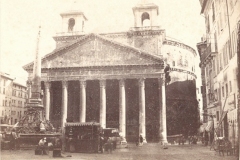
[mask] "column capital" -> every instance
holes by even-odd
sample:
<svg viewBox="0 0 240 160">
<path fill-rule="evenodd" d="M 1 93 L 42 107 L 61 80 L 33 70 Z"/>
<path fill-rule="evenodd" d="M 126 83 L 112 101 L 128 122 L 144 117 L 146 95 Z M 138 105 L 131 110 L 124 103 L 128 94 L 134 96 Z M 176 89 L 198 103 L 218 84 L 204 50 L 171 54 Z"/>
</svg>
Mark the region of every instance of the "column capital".
<svg viewBox="0 0 240 160">
<path fill-rule="evenodd" d="M 138 78 L 138 83 L 140 87 L 144 87 L 145 82 L 145 78 L 140 78 L 139 80 Z"/>
<path fill-rule="evenodd" d="M 44 87 L 47 89 L 51 88 L 51 81 L 44 81 Z"/>
<path fill-rule="evenodd" d="M 80 84 L 80 88 L 86 88 L 86 80 L 79 80 Z"/>
<path fill-rule="evenodd" d="M 165 86 L 165 78 L 163 76 L 162 78 L 158 78 L 158 82 L 160 88 L 160 86 Z"/>
<path fill-rule="evenodd" d="M 106 80 L 104 79 L 100 80 L 99 79 L 100 85 L 100 87 L 106 87 Z"/>
<path fill-rule="evenodd" d="M 63 80 L 62 83 L 62 88 L 67 88 L 68 86 L 68 81 L 67 80 Z"/>
<path fill-rule="evenodd" d="M 119 79 L 119 85 L 120 87 L 124 87 L 125 85 L 125 79 Z"/>
</svg>

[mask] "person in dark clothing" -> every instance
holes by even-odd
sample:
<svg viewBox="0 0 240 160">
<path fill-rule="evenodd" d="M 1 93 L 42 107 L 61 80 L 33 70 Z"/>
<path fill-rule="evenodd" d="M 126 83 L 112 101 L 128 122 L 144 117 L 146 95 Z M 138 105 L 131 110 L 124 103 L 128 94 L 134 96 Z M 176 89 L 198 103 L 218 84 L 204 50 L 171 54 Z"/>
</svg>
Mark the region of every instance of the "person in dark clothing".
<svg viewBox="0 0 240 160">
<path fill-rule="evenodd" d="M 100 141 L 99 139 L 100 143 L 100 146 L 99 144 L 100 148 L 101 153 L 103 153 L 104 143 L 104 136 L 103 138 L 102 134 L 100 134 Z"/>
<path fill-rule="evenodd" d="M 17 135 L 15 131 L 15 129 L 12 129 L 11 133 L 10 134 L 10 145 L 9 149 L 12 150 L 16 149 L 16 145 L 18 136 Z"/>
<path fill-rule="evenodd" d="M 139 145 L 143 145 L 143 138 L 141 134 L 139 137 Z"/>
<path fill-rule="evenodd" d="M 46 149 L 47 149 L 46 142 L 47 144 L 46 137 L 45 137 L 41 139 L 40 140 L 38 144 L 38 148 L 42 151 L 41 153 L 42 155 L 46 155 L 47 154 Z"/>
</svg>

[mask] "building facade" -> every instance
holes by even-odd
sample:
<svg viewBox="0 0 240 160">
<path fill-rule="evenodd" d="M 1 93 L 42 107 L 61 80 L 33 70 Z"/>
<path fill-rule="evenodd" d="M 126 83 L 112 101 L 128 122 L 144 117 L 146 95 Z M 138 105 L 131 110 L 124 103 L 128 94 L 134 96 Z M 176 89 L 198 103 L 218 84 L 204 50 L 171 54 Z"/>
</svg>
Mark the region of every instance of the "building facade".
<svg viewBox="0 0 240 160">
<path fill-rule="evenodd" d="M 237 44 L 240 16 L 240 0 L 201 0 L 200 2 L 202 6 L 201 13 L 205 16 L 206 32 L 206 36 L 203 37 L 201 42 L 197 44 L 198 49 L 201 59 L 200 65 L 202 70 L 203 92 L 205 120 L 204 118 L 205 123 L 213 122 L 216 133 L 215 135 L 220 136 L 228 137 L 234 146 L 238 138 L 238 133 L 237 108 L 238 104 L 237 100 L 239 95 L 237 79 Z"/>
<path fill-rule="evenodd" d="M 92 33 L 86 35 L 83 31 L 84 25 L 87 19 L 82 11 L 71 11 L 61 14 L 63 23 L 62 32 L 53 37 L 56 42 L 56 49 L 42 58 L 41 69 L 41 78 L 44 95 L 45 118 L 50 120 L 57 127 L 63 127 L 66 121 L 73 122 L 99 122 L 103 128 L 110 127 L 118 128 L 124 137 L 129 141 L 135 141 L 139 134 L 149 141 L 166 141 L 167 129 L 166 124 L 170 116 L 166 117 L 166 105 L 174 107 L 186 104 L 197 109 L 196 99 L 195 68 L 195 63 L 196 53 L 194 49 L 185 44 L 166 38 L 165 34 L 165 30 L 159 27 L 156 20 L 159 10 L 157 5 L 150 3 L 142 3 L 133 7 L 134 20 L 134 26 L 125 32 L 96 34 Z M 170 63 L 171 71 L 171 80 L 165 88 L 164 66 Z M 33 63 L 29 63 L 23 67 L 29 74 L 29 85 L 33 74 Z M 178 125 L 176 121 L 174 125 Z"/>
<path fill-rule="evenodd" d="M 5 73 L 1 73 L 0 78 L 0 101 L 1 123 L 4 123 L 13 125 L 17 123 L 21 118 L 23 115 L 25 110 L 25 106 L 27 98 L 27 87 L 23 85 L 16 82 L 15 83 L 15 78 L 13 78 L 9 75 Z"/>
</svg>

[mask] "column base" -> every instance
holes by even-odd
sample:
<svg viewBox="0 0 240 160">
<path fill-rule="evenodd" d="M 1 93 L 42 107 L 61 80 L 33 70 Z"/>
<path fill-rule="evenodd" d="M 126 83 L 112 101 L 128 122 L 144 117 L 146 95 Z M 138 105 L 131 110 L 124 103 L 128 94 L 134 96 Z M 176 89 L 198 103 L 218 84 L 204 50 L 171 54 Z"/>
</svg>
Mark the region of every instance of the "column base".
<svg viewBox="0 0 240 160">
<path fill-rule="evenodd" d="M 163 145 L 168 145 L 168 141 L 167 140 L 162 140 L 161 143 L 160 141 L 161 145 L 165 146 Z"/>
<path fill-rule="evenodd" d="M 143 138 L 143 143 L 147 143 L 147 142 L 146 138 Z"/>
</svg>

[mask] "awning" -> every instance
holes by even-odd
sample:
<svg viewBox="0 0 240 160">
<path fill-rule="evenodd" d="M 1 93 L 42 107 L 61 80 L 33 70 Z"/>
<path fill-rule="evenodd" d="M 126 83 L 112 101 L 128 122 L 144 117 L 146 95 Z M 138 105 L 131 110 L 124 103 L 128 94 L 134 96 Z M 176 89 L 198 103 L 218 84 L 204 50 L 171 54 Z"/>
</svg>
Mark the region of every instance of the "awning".
<svg viewBox="0 0 240 160">
<path fill-rule="evenodd" d="M 219 124 L 221 124 L 228 111 L 224 111 L 221 116 L 219 122 Z"/>
<path fill-rule="evenodd" d="M 66 123 L 65 126 L 100 126 L 100 124 L 95 122 L 81 122 L 83 123 L 77 122 L 68 122 L 70 123 Z"/>
</svg>

